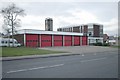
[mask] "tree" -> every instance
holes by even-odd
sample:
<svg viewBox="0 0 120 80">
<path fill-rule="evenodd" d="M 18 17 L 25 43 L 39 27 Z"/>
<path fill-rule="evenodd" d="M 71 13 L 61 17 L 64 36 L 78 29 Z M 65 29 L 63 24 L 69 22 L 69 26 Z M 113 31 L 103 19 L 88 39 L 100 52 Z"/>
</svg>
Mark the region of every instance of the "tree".
<svg viewBox="0 0 120 80">
<path fill-rule="evenodd" d="M 3 37 L 4 35 L 4 34 L 0 32 L 0 37 Z"/>
<path fill-rule="evenodd" d="M 120 36 L 118 36 L 118 40 L 120 40 Z"/>
<path fill-rule="evenodd" d="M 14 40 L 14 35 L 16 32 L 17 27 L 20 27 L 20 21 L 22 20 L 18 19 L 18 16 L 24 16 L 25 15 L 24 10 L 18 7 L 13 3 L 11 4 L 7 7 L 6 8 L 2 8 L 0 12 L 3 16 L 4 20 L 3 29 L 7 32 L 8 36 L 11 32 L 13 43 L 13 47 L 14 45 L 14 41 L 13 38 Z"/>
</svg>

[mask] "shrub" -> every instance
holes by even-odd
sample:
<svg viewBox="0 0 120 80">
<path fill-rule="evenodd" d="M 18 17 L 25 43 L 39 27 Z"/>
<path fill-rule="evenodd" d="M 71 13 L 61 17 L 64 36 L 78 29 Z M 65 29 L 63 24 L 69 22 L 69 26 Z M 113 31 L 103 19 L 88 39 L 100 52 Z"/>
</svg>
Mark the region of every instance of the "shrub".
<svg viewBox="0 0 120 80">
<path fill-rule="evenodd" d="M 95 46 L 102 46 L 103 44 L 99 42 L 95 44 L 97 45 Z"/>
<path fill-rule="evenodd" d="M 101 46 L 104 45 L 100 42 L 96 43 L 93 43 L 93 45 L 97 46 Z"/>
<path fill-rule="evenodd" d="M 103 43 L 99 42 L 97 43 L 93 43 L 94 46 L 110 46 L 110 44 L 108 43 Z"/>
<path fill-rule="evenodd" d="M 103 46 L 110 46 L 110 44 L 108 43 L 103 43 Z"/>
</svg>

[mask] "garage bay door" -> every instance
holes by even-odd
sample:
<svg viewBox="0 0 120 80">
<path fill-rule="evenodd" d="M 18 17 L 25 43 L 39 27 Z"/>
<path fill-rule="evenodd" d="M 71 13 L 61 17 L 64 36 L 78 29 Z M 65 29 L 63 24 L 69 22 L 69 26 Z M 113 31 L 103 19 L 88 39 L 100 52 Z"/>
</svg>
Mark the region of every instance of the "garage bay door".
<svg viewBox="0 0 120 80">
<path fill-rule="evenodd" d="M 64 46 L 72 46 L 72 36 L 64 36 Z"/>
<path fill-rule="evenodd" d="M 54 35 L 54 46 L 62 46 L 62 45 L 63 40 L 62 42 L 62 36 L 60 35 Z"/>
<path fill-rule="evenodd" d="M 36 34 L 26 34 L 26 47 L 38 47 L 38 35 Z"/>
<path fill-rule="evenodd" d="M 85 37 L 82 37 L 82 45 L 87 45 L 87 37 L 83 36 Z"/>
<path fill-rule="evenodd" d="M 78 36 L 74 36 L 74 44 L 75 46 L 79 46 L 80 44 L 80 37 Z"/>
<path fill-rule="evenodd" d="M 52 36 L 50 35 L 41 35 L 41 47 L 48 47 L 52 46 Z"/>
</svg>

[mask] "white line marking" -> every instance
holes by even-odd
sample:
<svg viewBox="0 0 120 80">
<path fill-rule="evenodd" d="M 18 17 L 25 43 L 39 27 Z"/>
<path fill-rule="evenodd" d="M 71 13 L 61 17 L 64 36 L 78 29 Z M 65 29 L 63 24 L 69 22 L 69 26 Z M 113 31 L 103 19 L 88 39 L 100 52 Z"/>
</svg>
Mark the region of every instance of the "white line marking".
<svg viewBox="0 0 120 80">
<path fill-rule="evenodd" d="M 79 61 L 81 62 L 85 62 L 98 60 L 106 59 L 106 57 L 102 58 L 95 59 L 87 60 Z"/>
<path fill-rule="evenodd" d="M 57 64 L 59 65 L 48 66 L 50 67 L 54 67 L 63 66 L 65 64 Z"/>
<path fill-rule="evenodd" d="M 96 55 L 96 53 L 93 54 Z"/>
<path fill-rule="evenodd" d="M 48 68 L 50 68 L 62 66 L 65 64 L 58 64 L 56 65 L 48 66 L 38 67 L 34 68 L 24 69 L 12 71 L 8 71 L 7 73 L 13 73 L 18 72 L 27 71 L 39 69 Z"/>
<path fill-rule="evenodd" d="M 84 54 L 81 55 L 84 56 Z"/>
</svg>

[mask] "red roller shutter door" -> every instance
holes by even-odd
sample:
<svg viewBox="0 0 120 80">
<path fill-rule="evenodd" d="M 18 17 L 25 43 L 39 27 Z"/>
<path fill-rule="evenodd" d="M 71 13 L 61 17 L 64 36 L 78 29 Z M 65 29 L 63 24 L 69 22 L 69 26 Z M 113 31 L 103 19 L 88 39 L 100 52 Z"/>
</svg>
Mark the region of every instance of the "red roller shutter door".
<svg viewBox="0 0 120 80">
<path fill-rule="evenodd" d="M 82 37 L 82 45 L 87 45 L 87 37 Z"/>
<path fill-rule="evenodd" d="M 64 36 L 64 43 L 65 41 L 64 45 L 67 46 L 72 46 L 72 36 Z"/>
<path fill-rule="evenodd" d="M 75 46 L 79 46 L 80 44 L 80 37 L 78 36 L 74 36 L 74 44 Z"/>
<path fill-rule="evenodd" d="M 52 46 L 52 36 L 50 35 L 41 35 L 41 47 L 48 47 Z"/>
<path fill-rule="evenodd" d="M 60 35 L 54 35 L 54 46 L 62 46 L 62 36 Z"/>
<path fill-rule="evenodd" d="M 26 34 L 26 47 L 38 47 L 38 35 L 36 34 Z"/>
</svg>

